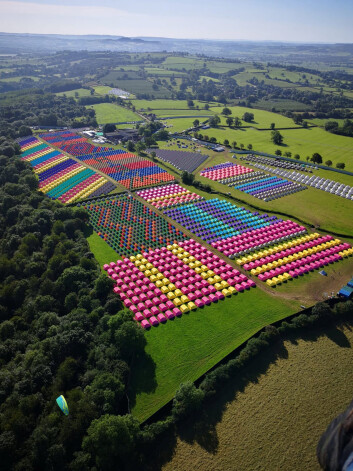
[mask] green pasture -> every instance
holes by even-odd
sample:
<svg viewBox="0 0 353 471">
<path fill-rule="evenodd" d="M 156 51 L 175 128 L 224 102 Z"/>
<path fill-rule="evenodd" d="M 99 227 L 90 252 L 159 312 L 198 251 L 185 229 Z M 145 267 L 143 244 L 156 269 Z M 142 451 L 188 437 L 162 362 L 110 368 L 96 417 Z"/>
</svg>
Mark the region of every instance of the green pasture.
<svg viewBox="0 0 353 471">
<path fill-rule="evenodd" d="M 108 94 L 108 92 L 113 88 L 109 86 L 95 86 L 94 89 L 96 94 L 100 95 L 104 95 Z"/>
<path fill-rule="evenodd" d="M 140 121 L 141 117 L 132 111 L 128 109 L 112 103 L 103 103 L 87 106 L 87 108 L 94 109 L 96 113 L 96 118 L 98 123 L 101 124 L 121 122 L 130 121 Z"/>
<path fill-rule="evenodd" d="M 298 101 L 287 99 L 273 99 L 269 100 L 261 99 L 255 103 L 256 107 L 265 110 L 272 111 L 273 108 L 278 111 L 305 111 L 310 110 L 310 106 L 306 104 L 302 103 Z M 312 88 L 307 90 L 312 91 Z"/>
<path fill-rule="evenodd" d="M 23 80 L 24 79 L 30 79 L 36 82 L 40 80 L 43 77 L 33 76 L 16 76 L 18 77 L 13 77 L 1 78 L 0 81 L 5 82 L 19 82 Z"/>
<path fill-rule="evenodd" d="M 165 109 L 161 110 L 156 110 L 152 111 L 156 114 L 157 117 L 165 117 L 178 116 L 189 117 L 187 116 L 193 117 L 206 117 L 203 119 L 207 119 L 207 117 L 209 117 L 213 116 L 213 112 L 211 110 L 199 109 L 186 109 L 182 110 L 168 109 Z"/>
<path fill-rule="evenodd" d="M 228 354 L 267 324 L 274 322 L 296 312 L 299 308 L 299 303 L 279 298 L 266 293 L 256 287 L 247 292 L 237 294 L 220 302 L 192 312 L 151 330 L 145 333 L 147 342 L 146 352 L 148 357 L 140 359 L 135 363 L 131 380 L 130 400 L 132 404 L 132 414 L 140 421 L 144 421 L 165 404 L 172 399 L 180 383 L 189 380 L 194 381 Z"/>
<path fill-rule="evenodd" d="M 273 154 L 279 147 L 283 152 L 290 151 L 292 155 L 299 154 L 302 160 L 306 160 L 307 156 L 311 157 L 313 153 L 318 152 L 322 157 L 324 162 L 329 159 L 333 161 L 333 166 L 338 162 L 344 162 L 348 171 L 353 171 L 353 139 L 349 137 L 336 135 L 328 132 L 320 128 L 296 129 L 284 130 L 280 131 L 284 138 L 283 144 L 279 146 L 274 145 L 271 140 L 271 131 L 261 131 L 249 128 L 233 129 L 219 127 L 206 130 L 209 137 L 215 137 L 221 144 L 227 138 L 231 144 L 234 140 L 238 146 L 243 143 L 246 149 L 248 144 L 252 144 L 253 150 Z"/>
<path fill-rule="evenodd" d="M 204 62 L 201 60 L 193 59 L 195 58 L 185 57 L 169 56 L 163 61 L 162 65 L 166 68 L 181 70 L 183 69 L 188 70 L 196 69 L 198 68 L 202 68 Z"/>
<path fill-rule="evenodd" d="M 244 122 L 242 119 L 242 126 L 250 126 L 256 128 L 270 128 L 271 123 L 275 123 L 276 128 L 294 127 L 298 127 L 291 118 L 286 117 L 279 114 L 267 111 L 239 106 L 227 106 L 232 112 L 231 117 L 237 117 L 241 119 L 245 112 L 254 113 L 254 121 L 250 123 Z M 219 115 L 221 119 L 221 126 L 226 124 L 226 117 L 221 114 L 224 106 L 220 106 L 218 107 L 212 107 L 212 112 Z"/>
<path fill-rule="evenodd" d="M 82 88 L 78 88 L 80 89 L 69 90 L 71 91 L 59 92 L 54 95 L 61 96 L 74 97 L 75 99 L 77 93 L 78 95 L 78 97 L 83 97 L 90 96 L 90 90 Z"/>
<path fill-rule="evenodd" d="M 182 111 L 190 110 L 187 103 L 187 100 L 158 99 L 148 100 L 138 99 L 134 99 L 130 102 L 139 110 L 143 108 L 145 111 L 149 108 L 154 112 L 163 110 L 167 110 L 169 113 L 169 110 L 184 110 Z M 207 112 L 204 108 L 206 102 L 199 101 L 197 100 L 193 100 L 195 107 L 199 105 L 199 110 Z M 215 103 L 209 103 L 210 106 L 217 104 Z"/>
</svg>

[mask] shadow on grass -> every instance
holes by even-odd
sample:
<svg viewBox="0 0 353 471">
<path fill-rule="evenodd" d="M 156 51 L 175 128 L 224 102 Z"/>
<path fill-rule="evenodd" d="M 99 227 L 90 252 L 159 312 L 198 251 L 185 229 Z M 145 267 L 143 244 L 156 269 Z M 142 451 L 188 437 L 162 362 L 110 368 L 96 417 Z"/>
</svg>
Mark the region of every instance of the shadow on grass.
<svg viewBox="0 0 353 471">
<path fill-rule="evenodd" d="M 285 346 L 284 342 L 288 341 L 296 345 L 299 339 L 313 343 L 321 337 L 326 336 L 342 348 L 351 348 L 351 345 L 342 328 L 352 329 L 353 320 L 339 325 L 329 324 L 314 328 L 304 328 L 292 333 L 285 335 L 278 341 L 262 351 L 257 355 L 233 377 L 224 382 L 219 384 L 216 394 L 204 403 L 202 412 L 196 417 L 191 417 L 178 423 L 163 439 L 161 445 L 163 452 L 158 457 L 153 457 L 147 464 L 147 470 L 160 471 L 165 464 L 173 458 L 178 438 L 189 444 L 197 444 L 210 454 L 217 454 L 219 446 L 219 441 L 216 427 L 218 423 L 222 421 L 223 415 L 229 403 L 237 399 L 238 393 L 243 393 L 249 384 L 257 384 L 263 375 L 267 374 L 269 367 L 278 361 L 288 359 L 288 352 Z"/>
<path fill-rule="evenodd" d="M 155 373 L 156 369 L 156 365 L 150 354 L 149 356 L 145 351 L 144 354 L 138 358 L 135 359 L 133 365 L 131 365 L 131 370 L 132 374 L 130 378 L 128 390 L 130 410 L 135 406 L 136 402 L 136 396 L 141 393 L 153 393 L 157 386 L 156 375 Z"/>
</svg>

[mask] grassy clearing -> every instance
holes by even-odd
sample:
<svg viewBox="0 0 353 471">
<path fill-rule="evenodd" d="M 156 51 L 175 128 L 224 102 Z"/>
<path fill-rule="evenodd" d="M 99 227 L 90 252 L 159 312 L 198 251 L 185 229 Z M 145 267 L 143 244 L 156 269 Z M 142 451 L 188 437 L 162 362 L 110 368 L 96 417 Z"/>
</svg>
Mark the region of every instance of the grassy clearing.
<svg viewBox="0 0 353 471">
<path fill-rule="evenodd" d="M 87 232 L 86 238 L 89 245 L 91 251 L 94 255 L 100 266 L 102 270 L 103 265 L 112 261 L 116 261 L 117 259 L 121 258 L 105 241 L 98 236 L 96 232 L 92 231 Z"/>
<path fill-rule="evenodd" d="M 229 382 L 206 409 L 207 418 L 206 422 L 192 430 L 189 425 L 181 429 L 174 453 L 170 452 L 171 461 L 163 467 L 164 471 L 186 471 L 190 469 L 215 470 L 227 470 L 234 469 L 234 463 L 241 463 L 242 470 L 265 470 L 312 471 L 320 469 L 316 459 L 316 446 L 321 435 L 331 420 L 345 409 L 353 398 L 353 387 L 351 379 L 353 372 L 352 356 L 353 332 L 350 328 L 331 328 L 324 331 L 316 330 L 308 335 L 305 340 L 286 341 L 283 346 L 279 345 L 254 360 L 247 369 L 246 378 L 237 378 Z"/>
<path fill-rule="evenodd" d="M 96 113 L 96 118 L 98 123 L 101 124 L 121 122 L 134 121 L 140 121 L 141 117 L 130 110 L 115 104 L 109 103 L 103 103 L 87 106 L 87 108 L 95 109 Z"/>
<path fill-rule="evenodd" d="M 157 327 L 146 333 L 147 345 L 146 350 L 147 358 L 135 365 L 131 385 L 132 395 L 137 398 L 132 409 L 133 415 L 140 421 L 145 420 L 170 400 L 181 382 L 196 379 L 265 325 L 280 319 L 297 311 L 299 307 L 298 303 L 277 298 L 256 288 L 248 292 L 238 294 L 221 302 L 196 311 Z"/>
</svg>

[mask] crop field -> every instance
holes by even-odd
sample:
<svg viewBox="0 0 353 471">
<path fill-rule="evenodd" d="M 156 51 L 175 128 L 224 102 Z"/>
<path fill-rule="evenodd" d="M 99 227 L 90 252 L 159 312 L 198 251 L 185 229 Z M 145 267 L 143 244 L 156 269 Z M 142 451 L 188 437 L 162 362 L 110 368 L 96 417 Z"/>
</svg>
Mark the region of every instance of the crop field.
<svg viewBox="0 0 353 471">
<path fill-rule="evenodd" d="M 132 111 L 128 109 L 112 103 L 103 103 L 87 106 L 87 108 L 95 109 L 96 113 L 96 119 L 99 124 L 114 123 L 120 122 L 135 121 L 140 121 L 141 117 Z"/>
<path fill-rule="evenodd" d="M 264 326 L 297 311 L 299 307 L 297 302 L 290 301 L 272 296 L 257 288 L 247 293 L 240 293 L 224 300 L 171 321 L 146 333 L 147 345 L 146 350 L 148 359 L 137 362 L 134 368 L 135 373 L 131 380 L 131 399 L 133 403 L 132 413 L 140 421 L 145 420 L 171 399 L 180 383 L 186 380 L 195 380 L 225 356 Z"/>
<path fill-rule="evenodd" d="M 205 411 L 206 419 L 196 428 L 182 427 L 173 453 L 168 454 L 173 457 L 163 467 L 164 471 L 186 471 L 190 469 L 215 470 L 232 470 L 235 463 L 242 463 L 241 469 L 247 470 L 266 469 L 286 469 L 290 471 L 319 471 L 316 455 L 316 446 L 321 435 L 334 417 L 345 410 L 353 396 L 351 351 L 353 347 L 353 332 L 351 328 L 312 329 L 304 339 L 287 341 L 254 359 L 247 369 L 246 378 L 234 378 L 225 385 Z"/>
</svg>

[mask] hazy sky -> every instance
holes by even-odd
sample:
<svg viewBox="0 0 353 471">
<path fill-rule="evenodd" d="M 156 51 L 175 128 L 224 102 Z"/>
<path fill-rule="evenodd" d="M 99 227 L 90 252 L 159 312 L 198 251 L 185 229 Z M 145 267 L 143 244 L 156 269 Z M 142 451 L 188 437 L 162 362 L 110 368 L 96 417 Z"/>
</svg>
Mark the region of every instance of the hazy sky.
<svg viewBox="0 0 353 471">
<path fill-rule="evenodd" d="M 230 39 L 302 41 L 319 42 L 353 42 L 353 0 L 191 0 L 19 0 L 0 0 L 0 32 L 79 34 L 102 34 L 132 36 L 158 36 L 180 38 L 197 38 Z"/>
</svg>

